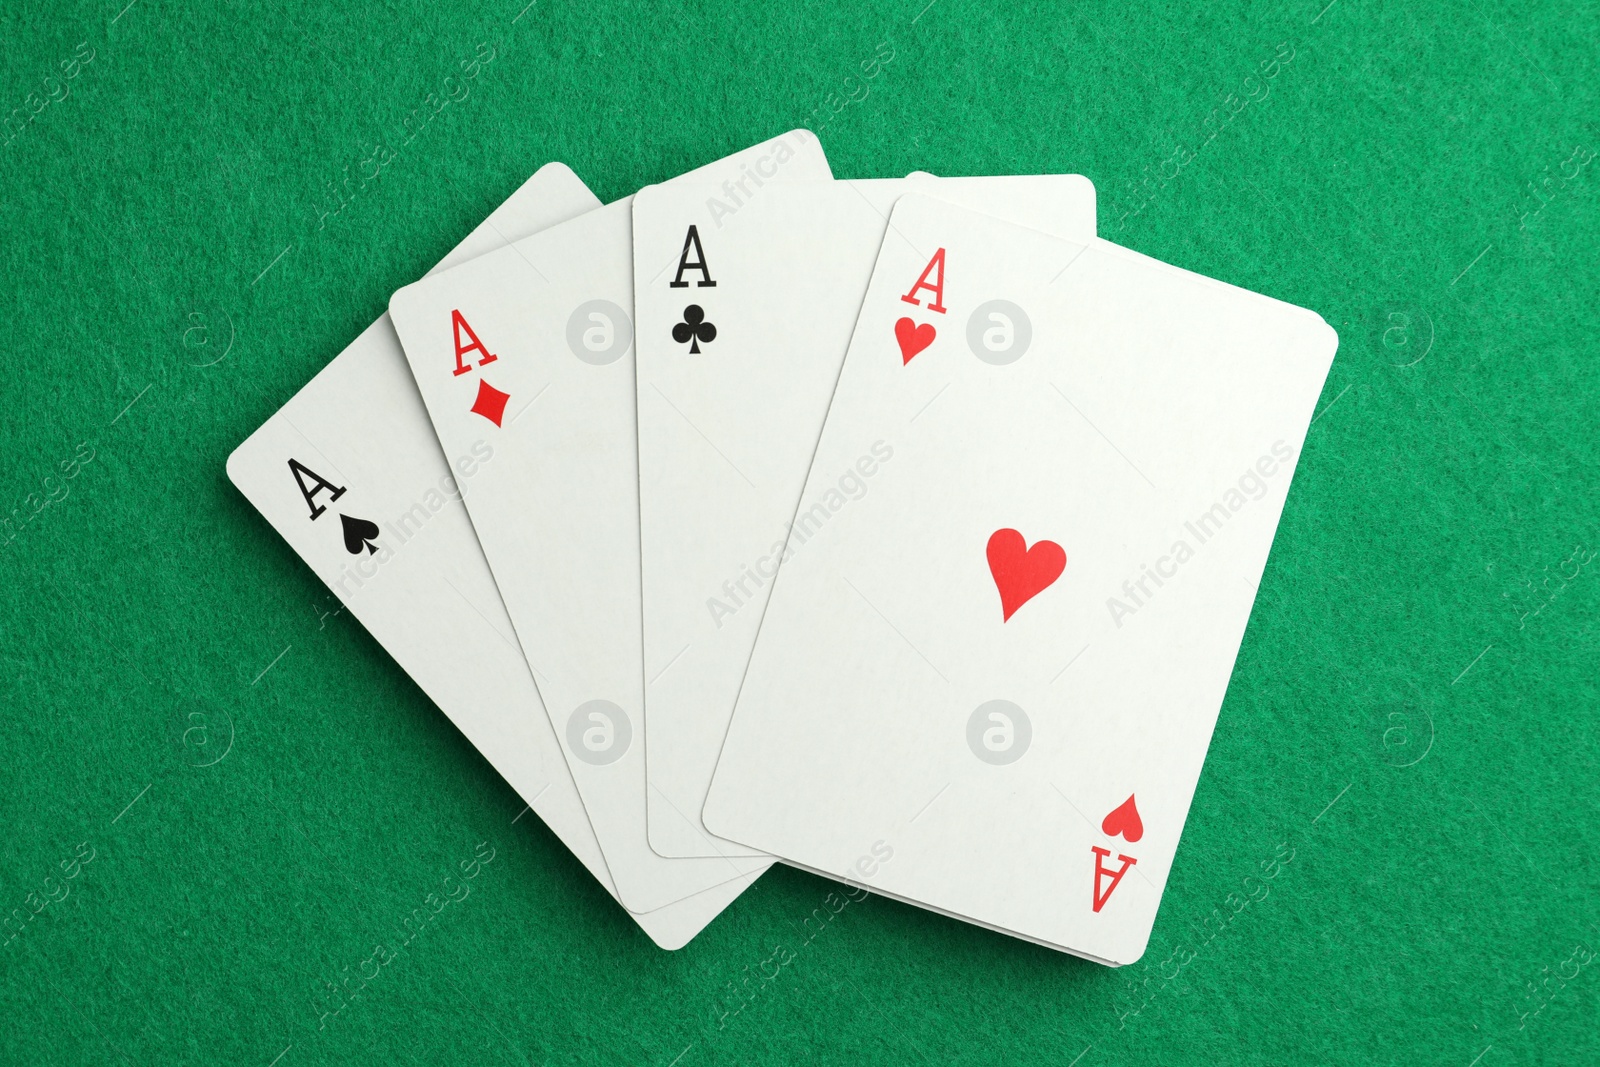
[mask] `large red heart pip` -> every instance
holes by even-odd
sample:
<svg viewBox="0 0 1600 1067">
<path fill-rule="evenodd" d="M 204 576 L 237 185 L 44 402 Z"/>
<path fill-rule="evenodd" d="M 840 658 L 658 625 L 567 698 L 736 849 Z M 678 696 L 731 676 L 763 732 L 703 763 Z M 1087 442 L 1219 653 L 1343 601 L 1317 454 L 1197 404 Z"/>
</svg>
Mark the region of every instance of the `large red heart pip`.
<svg viewBox="0 0 1600 1067">
<path fill-rule="evenodd" d="M 1102 823 L 1102 831 L 1108 836 L 1113 837 L 1121 835 L 1130 843 L 1135 843 L 1142 838 L 1144 828 L 1135 803 L 1134 795 L 1130 794 L 1126 801 L 1107 815 Z"/>
<path fill-rule="evenodd" d="M 1063 573 L 1068 558 L 1061 546 L 1049 540 L 1040 540 L 1029 549 L 1022 534 L 1017 530 L 1006 528 L 993 533 L 987 543 L 987 561 L 1002 601 L 1004 623 L 1025 603 L 1050 585 Z"/>
<path fill-rule="evenodd" d="M 903 356 L 903 365 L 933 342 L 936 336 L 935 326 L 928 324 L 918 325 L 910 317 L 902 317 L 895 323 L 895 335 Z"/>
</svg>

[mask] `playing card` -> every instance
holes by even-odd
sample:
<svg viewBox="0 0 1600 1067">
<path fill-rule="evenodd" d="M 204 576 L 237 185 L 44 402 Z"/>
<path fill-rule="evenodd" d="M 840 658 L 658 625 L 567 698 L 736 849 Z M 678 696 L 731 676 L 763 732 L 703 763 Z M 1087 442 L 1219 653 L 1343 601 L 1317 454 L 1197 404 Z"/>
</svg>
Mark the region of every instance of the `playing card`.
<svg viewBox="0 0 1600 1067">
<path fill-rule="evenodd" d="M 466 504 L 529 662 L 623 902 L 645 911 L 764 867 L 763 860 L 666 859 L 651 851 L 646 834 L 638 552 L 638 475 L 633 368 L 631 197 L 400 290 L 391 300 L 391 313 L 441 443 L 453 461 L 469 457 L 478 441 L 495 448 L 495 463 L 484 465 Z M 775 183 L 829 177 L 826 160 L 814 137 L 799 130 L 695 171 L 689 181 L 712 181 L 730 200 L 746 205 L 766 195 Z"/>
<path fill-rule="evenodd" d="M 617 894 L 460 498 L 495 455 L 487 444 L 451 468 L 439 447 L 387 315 L 382 316 L 228 457 L 229 478 L 360 621 L 612 895 Z M 447 257 L 445 264 L 465 259 L 599 206 L 597 200 L 565 165 L 551 163 L 540 170 Z M 743 888 L 734 882 L 634 918 L 661 947 L 680 948 Z M 340 610 L 319 603 L 307 607 L 324 617 Z"/>
<path fill-rule="evenodd" d="M 910 188 L 1080 242 L 1095 237 L 1094 188 L 1080 175 L 1018 177 L 882 179 L 776 185 L 736 209 L 715 187 L 675 183 L 643 189 L 634 201 L 635 291 L 647 756 L 650 844 L 664 856 L 704 856 L 745 850 L 709 835 L 699 819 L 716 760 L 833 390 L 894 202 Z"/>
<path fill-rule="evenodd" d="M 1338 337 L 1317 315 L 1164 267 L 1100 241 L 1076 244 L 913 194 L 898 200 L 845 361 L 703 813 L 711 831 L 828 875 L 1103 962 L 1127 964 L 1143 953 L 1293 472 Z"/>
</svg>

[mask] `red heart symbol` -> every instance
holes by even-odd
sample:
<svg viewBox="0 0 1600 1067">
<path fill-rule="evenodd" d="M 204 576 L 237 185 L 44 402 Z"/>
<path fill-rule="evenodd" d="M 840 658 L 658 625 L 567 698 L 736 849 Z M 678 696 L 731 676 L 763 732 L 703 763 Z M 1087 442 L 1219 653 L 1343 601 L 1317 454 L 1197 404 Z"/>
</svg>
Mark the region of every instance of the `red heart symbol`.
<svg viewBox="0 0 1600 1067">
<path fill-rule="evenodd" d="M 1007 620 L 1027 601 L 1052 584 L 1063 572 L 1068 558 L 1061 546 L 1049 540 L 1041 540 L 1028 549 L 1023 535 L 1015 529 L 996 530 L 987 543 L 987 560 L 1002 601 L 1003 621 Z"/>
<path fill-rule="evenodd" d="M 903 358 L 903 365 L 933 342 L 937 333 L 932 324 L 918 325 L 910 317 L 902 317 L 895 323 L 895 333 Z"/>
<path fill-rule="evenodd" d="M 1143 833 L 1143 824 L 1135 803 L 1134 795 L 1130 794 L 1129 798 L 1106 816 L 1102 823 L 1102 831 L 1107 835 L 1113 837 L 1121 835 L 1131 844 L 1141 840 Z"/>
</svg>

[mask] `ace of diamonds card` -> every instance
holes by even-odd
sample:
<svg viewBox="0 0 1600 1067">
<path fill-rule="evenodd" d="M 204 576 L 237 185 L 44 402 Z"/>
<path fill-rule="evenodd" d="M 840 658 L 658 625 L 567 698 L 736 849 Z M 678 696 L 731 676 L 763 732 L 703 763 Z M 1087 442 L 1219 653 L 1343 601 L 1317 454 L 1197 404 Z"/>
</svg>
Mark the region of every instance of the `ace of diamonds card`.
<svg viewBox="0 0 1600 1067">
<path fill-rule="evenodd" d="M 640 620 L 638 474 L 633 353 L 631 197 L 405 287 L 390 299 L 393 322 L 444 452 L 453 459 L 469 454 L 478 440 L 495 450 L 494 463 L 483 465 L 465 504 L 509 615 L 624 906 L 646 913 L 763 870 L 771 861 L 758 857 L 663 858 L 648 846 L 642 718 L 644 678 Z M 830 175 L 821 145 L 805 131 L 792 131 L 672 180 L 738 183 L 827 179 Z"/>
<path fill-rule="evenodd" d="M 897 202 L 840 377 L 702 816 L 712 832 L 842 880 L 1103 962 L 1124 965 L 1143 954 L 1309 422 L 1338 340 L 1316 314 L 1175 270 L 1099 241 L 1077 244 L 913 194 Z"/>
</svg>

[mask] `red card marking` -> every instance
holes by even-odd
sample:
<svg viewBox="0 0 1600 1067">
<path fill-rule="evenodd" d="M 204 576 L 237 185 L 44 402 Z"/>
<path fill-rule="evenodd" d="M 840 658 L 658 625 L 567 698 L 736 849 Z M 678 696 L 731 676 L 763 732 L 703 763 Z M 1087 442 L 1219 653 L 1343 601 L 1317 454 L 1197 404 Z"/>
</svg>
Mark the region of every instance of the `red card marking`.
<svg viewBox="0 0 1600 1067">
<path fill-rule="evenodd" d="M 902 317 L 895 323 L 895 333 L 903 358 L 903 365 L 933 342 L 936 335 L 935 327 L 930 324 L 918 325 L 910 317 Z"/>
<path fill-rule="evenodd" d="M 1129 798 L 1106 816 L 1102 823 L 1102 832 L 1111 837 L 1122 836 L 1130 843 L 1136 843 L 1142 838 L 1143 832 L 1142 821 L 1136 806 L 1134 795 L 1130 794 Z"/>
<path fill-rule="evenodd" d="M 1095 880 L 1093 890 L 1093 911 L 1097 914 L 1108 901 L 1110 896 L 1128 869 L 1138 862 L 1134 858 L 1119 854 L 1118 858 L 1122 864 L 1121 868 L 1113 872 L 1103 865 L 1103 860 L 1111 855 L 1109 850 L 1092 846 L 1092 850 L 1095 855 Z M 1106 876 L 1110 878 L 1109 885 L 1103 885 L 1103 880 Z"/>
<path fill-rule="evenodd" d="M 1066 555 L 1060 544 L 1047 540 L 1040 540 L 1029 549 L 1022 534 L 1016 530 L 1007 528 L 993 533 L 987 543 L 987 561 L 1002 601 L 1003 621 L 1008 620 L 1022 605 L 1056 581 L 1063 572 L 1067 561 Z"/>
<path fill-rule="evenodd" d="M 506 405 L 510 398 L 508 394 L 494 387 L 480 378 L 478 394 L 470 410 L 486 418 L 498 427 L 501 423 Z"/>
</svg>

